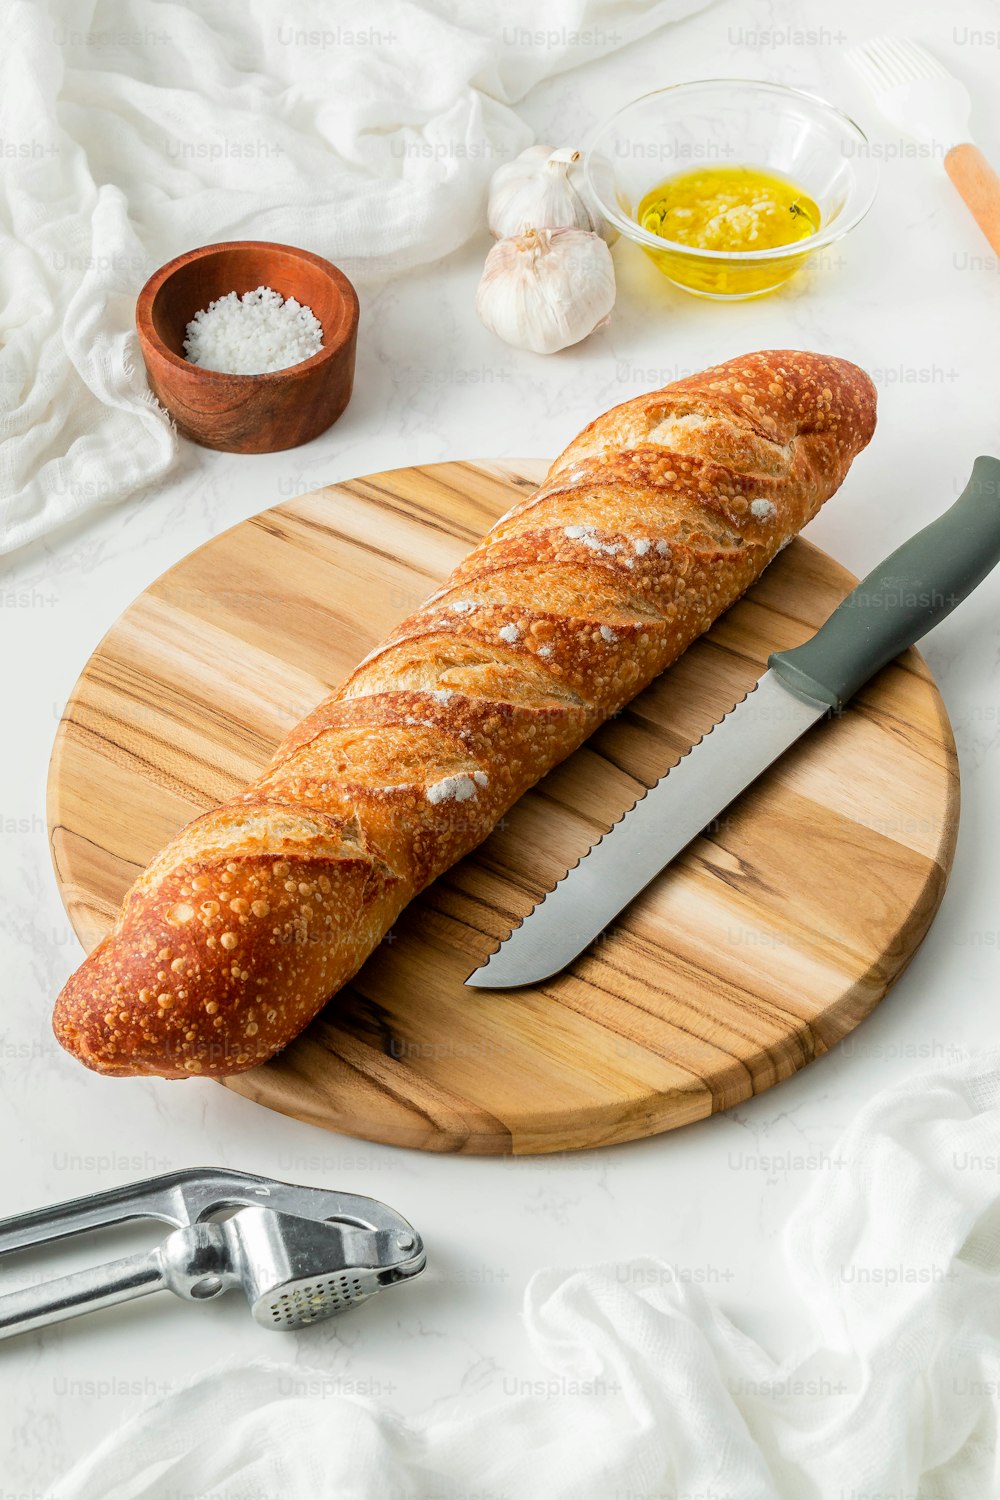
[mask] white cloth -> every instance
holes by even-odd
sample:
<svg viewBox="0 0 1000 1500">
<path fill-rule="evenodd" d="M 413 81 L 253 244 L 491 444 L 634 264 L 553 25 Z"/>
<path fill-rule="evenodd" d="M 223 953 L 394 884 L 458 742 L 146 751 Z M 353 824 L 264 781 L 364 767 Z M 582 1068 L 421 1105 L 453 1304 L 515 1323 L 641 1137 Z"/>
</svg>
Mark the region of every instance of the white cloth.
<svg viewBox="0 0 1000 1500">
<path fill-rule="evenodd" d="M 265 0 L 6 0 L 0 56 L 0 551 L 9 551 L 98 504 L 115 501 L 164 475 L 175 457 L 177 436 L 148 391 L 133 325 L 135 295 L 156 266 L 197 245 L 236 237 L 291 242 L 332 258 L 357 280 L 431 261 L 458 247 L 483 223 L 486 185 L 493 169 L 532 142 L 531 132 L 510 107 L 540 80 L 614 49 L 706 4 L 708 0 L 518 0 Z"/>
<path fill-rule="evenodd" d="M 609 1500 L 613 1496 L 663 1500 L 985 1500 L 1000 1494 L 997 1419 L 1000 1361 L 1000 1056 L 917 1078 L 878 1097 L 860 1114 L 788 1225 L 784 1249 L 808 1340 L 779 1366 L 714 1307 L 702 1288 L 674 1277 L 660 1261 L 535 1276 L 526 1297 L 526 1327 L 556 1391 L 494 1405 L 472 1396 L 449 1416 L 407 1423 L 361 1399 L 298 1392 L 324 1389 L 324 1374 L 261 1363 L 209 1375 L 138 1416 L 53 1489 L 49 1500 L 165 1500 L 180 1494 L 223 1500 L 236 1495 L 267 1495 L 289 1500 L 510 1496 L 522 1500 Z"/>
</svg>

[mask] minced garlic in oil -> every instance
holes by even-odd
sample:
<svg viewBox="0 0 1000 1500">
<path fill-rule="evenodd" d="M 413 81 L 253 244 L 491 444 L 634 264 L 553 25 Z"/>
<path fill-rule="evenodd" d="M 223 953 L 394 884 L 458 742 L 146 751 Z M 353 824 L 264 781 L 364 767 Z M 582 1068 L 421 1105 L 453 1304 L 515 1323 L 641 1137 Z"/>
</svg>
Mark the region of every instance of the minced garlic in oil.
<svg viewBox="0 0 1000 1500">
<path fill-rule="evenodd" d="M 813 236 L 820 227 L 820 213 L 815 203 L 793 183 L 777 175 L 750 167 L 709 166 L 675 175 L 653 188 L 640 202 L 636 218 L 641 226 L 649 232 L 673 242 L 704 250 L 742 252 L 782 247 Z"/>
</svg>

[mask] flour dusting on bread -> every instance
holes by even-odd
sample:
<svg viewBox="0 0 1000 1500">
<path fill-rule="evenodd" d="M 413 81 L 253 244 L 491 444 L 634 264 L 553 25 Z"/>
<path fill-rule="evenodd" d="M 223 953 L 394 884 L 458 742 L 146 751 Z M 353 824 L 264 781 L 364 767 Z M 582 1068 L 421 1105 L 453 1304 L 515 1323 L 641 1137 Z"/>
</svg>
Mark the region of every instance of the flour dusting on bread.
<svg viewBox="0 0 1000 1500">
<path fill-rule="evenodd" d="M 850 363 L 816 354 L 767 350 L 745 356 L 623 403 L 592 422 L 559 456 L 536 492 L 517 501 L 433 595 L 363 660 L 341 687 L 292 730 L 258 779 L 235 798 L 195 819 L 165 847 L 131 889 L 113 930 L 69 980 L 57 1002 L 53 1024 L 59 1041 L 89 1067 L 108 1075 L 221 1076 L 254 1067 L 290 1043 L 375 949 L 409 900 L 484 839 L 515 800 L 670 664 L 746 590 L 838 487 L 875 427 L 875 392 L 869 377 Z"/>
</svg>

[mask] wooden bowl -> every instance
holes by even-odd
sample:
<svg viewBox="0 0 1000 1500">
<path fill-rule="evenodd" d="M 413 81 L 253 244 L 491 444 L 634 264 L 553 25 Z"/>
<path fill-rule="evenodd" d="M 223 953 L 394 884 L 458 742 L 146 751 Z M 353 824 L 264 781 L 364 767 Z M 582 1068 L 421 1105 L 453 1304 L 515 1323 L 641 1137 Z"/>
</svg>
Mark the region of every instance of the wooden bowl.
<svg viewBox="0 0 1000 1500">
<path fill-rule="evenodd" d="M 142 289 L 136 306 L 136 325 L 150 387 L 185 436 L 206 447 L 238 453 L 272 452 L 299 446 L 324 432 L 346 408 L 352 392 L 359 307 L 356 292 L 347 277 L 333 264 L 310 252 L 277 243 L 241 241 L 203 246 L 176 258 L 153 274 Z M 212 301 L 233 291 L 240 295 L 264 285 L 311 308 L 323 329 L 323 348 L 313 357 L 280 371 L 247 375 L 208 370 L 186 360 L 182 348 L 188 322 Z"/>
</svg>

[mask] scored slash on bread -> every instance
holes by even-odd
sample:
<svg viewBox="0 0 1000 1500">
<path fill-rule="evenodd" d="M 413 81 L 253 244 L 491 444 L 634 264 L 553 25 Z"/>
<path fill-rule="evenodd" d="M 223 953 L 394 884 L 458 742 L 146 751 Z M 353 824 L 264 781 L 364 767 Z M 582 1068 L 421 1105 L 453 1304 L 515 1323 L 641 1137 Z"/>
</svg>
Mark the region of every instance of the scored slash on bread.
<svg viewBox="0 0 1000 1500">
<path fill-rule="evenodd" d="M 56 1004 L 53 1027 L 61 1044 L 102 1074 L 218 1077 L 258 1065 L 290 1042 L 364 962 L 412 896 L 484 839 L 511 804 L 669 664 L 735 601 L 838 487 L 875 428 L 875 390 L 866 374 L 846 361 L 789 350 L 748 355 L 622 404 L 590 424 L 556 460 L 541 487 L 504 515 L 443 585 L 356 668 L 344 684 L 289 734 L 264 772 L 245 792 L 194 820 L 158 855 L 127 895 L 114 928 L 67 982 Z"/>
</svg>

